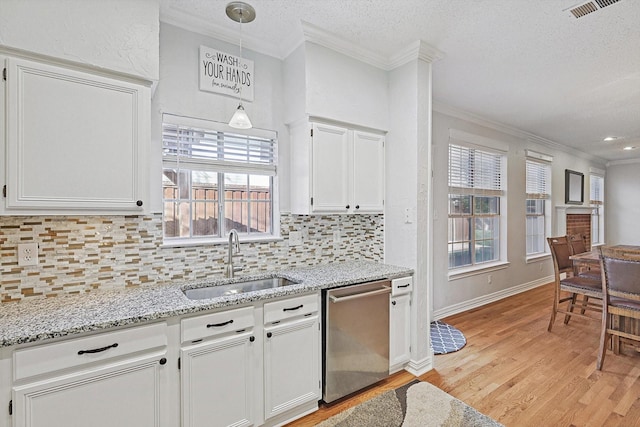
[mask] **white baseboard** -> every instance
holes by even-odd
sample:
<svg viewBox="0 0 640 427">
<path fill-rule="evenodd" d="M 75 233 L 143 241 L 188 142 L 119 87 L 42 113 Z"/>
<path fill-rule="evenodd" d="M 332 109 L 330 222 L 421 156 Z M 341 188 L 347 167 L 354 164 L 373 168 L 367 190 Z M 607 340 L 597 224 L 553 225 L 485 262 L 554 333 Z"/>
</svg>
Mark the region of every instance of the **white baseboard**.
<svg viewBox="0 0 640 427">
<path fill-rule="evenodd" d="M 406 371 L 417 377 L 422 375 L 433 369 L 433 355 L 432 355 L 420 360 L 415 360 L 411 359 L 405 368 Z"/>
<path fill-rule="evenodd" d="M 548 283 L 554 281 L 554 276 L 548 276 L 534 281 L 518 285 L 496 292 L 446 307 L 433 311 L 432 321 L 437 320 L 475 308 L 530 290 Z"/>
</svg>

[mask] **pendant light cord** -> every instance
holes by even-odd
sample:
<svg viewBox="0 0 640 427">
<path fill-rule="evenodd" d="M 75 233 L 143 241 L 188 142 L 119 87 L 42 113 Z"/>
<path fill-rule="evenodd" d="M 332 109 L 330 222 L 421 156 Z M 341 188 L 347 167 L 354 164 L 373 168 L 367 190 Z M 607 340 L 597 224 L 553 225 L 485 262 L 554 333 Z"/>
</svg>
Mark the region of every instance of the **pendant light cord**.
<svg viewBox="0 0 640 427">
<path fill-rule="evenodd" d="M 240 11 L 240 17 L 239 21 L 240 29 L 240 33 L 239 50 L 240 56 L 238 66 L 239 76 L 238 74 L 240 88 L 239 89 L 239 104 L 242 105 L 242 92 L 243 86 L 241 77 L 242 73 L 242 31 L 243 13 L 244 12 Z"/>
</svg>

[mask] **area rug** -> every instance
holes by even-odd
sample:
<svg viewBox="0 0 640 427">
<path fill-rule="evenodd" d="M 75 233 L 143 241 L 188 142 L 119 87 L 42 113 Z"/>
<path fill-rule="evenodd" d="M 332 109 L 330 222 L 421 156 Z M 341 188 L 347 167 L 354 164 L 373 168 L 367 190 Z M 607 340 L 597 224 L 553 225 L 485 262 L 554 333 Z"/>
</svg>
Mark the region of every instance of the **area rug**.
<svg viewBox="0 0 640 427">
<path fill-rule="evenodd" d="M 434 354 L 444 354 L 458 351 L 466 345 L 466 339 L 460 330 L 444 322 L 438 320 L 430 324 L 431 346 Z"/>
<path fill-rule="evenodd" d="M 416 427 L 502 427 L 499 423 L 429 383 L 416 380 L 395 390 L 388 391 L 370 400 L 348 409 L 318 424 L 321 427 Z"/>
</svg>

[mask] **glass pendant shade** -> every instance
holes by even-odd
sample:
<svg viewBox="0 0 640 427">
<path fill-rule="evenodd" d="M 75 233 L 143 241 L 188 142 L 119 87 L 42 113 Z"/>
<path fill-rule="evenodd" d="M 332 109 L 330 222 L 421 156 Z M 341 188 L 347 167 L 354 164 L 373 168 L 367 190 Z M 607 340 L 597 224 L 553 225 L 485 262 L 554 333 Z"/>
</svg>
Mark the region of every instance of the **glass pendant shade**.
<svg viewBox="0 0 640 427">
<path fill-rule="evenodd" d="M 239 104 L 229 123 L 230 127 L 238 129 L 247 129 L 252 128 L 252 124 L 249 118 L 242 105 L 243 104 Z"/>
</svg>

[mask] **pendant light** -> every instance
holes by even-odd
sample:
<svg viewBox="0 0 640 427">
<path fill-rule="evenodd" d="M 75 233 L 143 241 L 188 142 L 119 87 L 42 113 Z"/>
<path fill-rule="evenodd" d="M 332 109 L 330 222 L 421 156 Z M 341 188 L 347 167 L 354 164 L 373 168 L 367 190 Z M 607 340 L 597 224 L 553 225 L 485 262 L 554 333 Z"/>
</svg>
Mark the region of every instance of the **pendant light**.
<svg viewBox="0 0 640 427">
<path fill-rule="evenodd" d="M 252 22 L 256 16 L 254 8 L 250 5 L 246 3 L 238 1 L 230 2 L 226 7 L 226 14 L 232 20 L 240 23 L 240 62 L 242 62 L 242 24 L 245 23 Z M 247 129 L 252 128 L 252 124 L 242 104 L 242 84 L 240 84 L 239 95 L 239 104 L 230 121 L 228 126 L 239 129 Z"/>
</svg>

